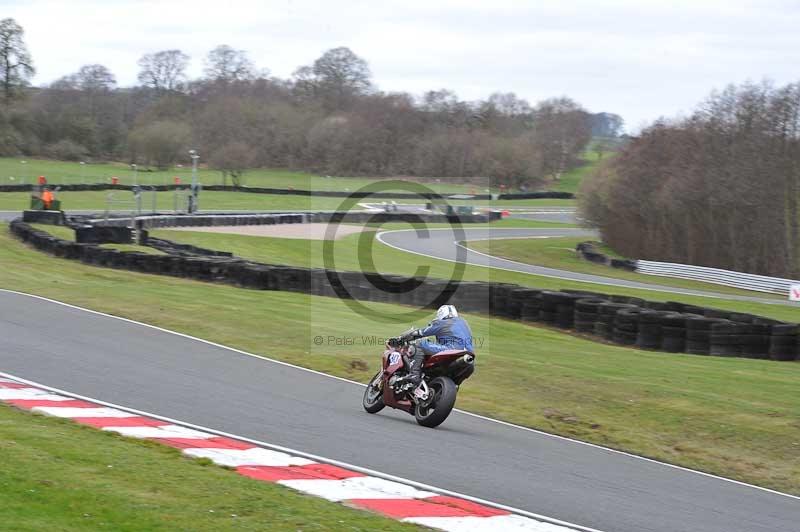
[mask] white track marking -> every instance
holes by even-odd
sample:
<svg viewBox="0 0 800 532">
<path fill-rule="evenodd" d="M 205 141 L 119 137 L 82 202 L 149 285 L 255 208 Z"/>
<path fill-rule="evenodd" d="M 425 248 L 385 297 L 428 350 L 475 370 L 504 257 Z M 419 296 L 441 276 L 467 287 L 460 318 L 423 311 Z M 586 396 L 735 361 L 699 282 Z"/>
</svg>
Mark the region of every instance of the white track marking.
<svg viewBox="0 0 800 532">
<path fill-rule="evenodd" d="M 562 526 L 528 520 L 517 515 L 500 515 L 502 516 L 480 517 L 416 517 L 401 519 L 403 521 L 452 532 L 495 532 L 499 531 L 508 532 L 565 532 Z"/>
<path fill-rule="evenodd" d="M 296 480 L 282 480 L 277 483 L 308 494 L 324 498 L 331 501 L 339 501 L 355 499 L 418 499 L 436 496 L 437 493 L 419 490 L 406 484 L 369 476 L 353 477 L 341 480 L 306 479 Z"/>
<path fill-rule="evenodd" d="M 193 448 L 183 449 L 184 454 L 198 458 L 207 458 L 219 465 L 231 467 L 248 466 L 263 466 L 282 467 L 308 465 L 314 462 L 305 458 L 295 456 L 282 452 L 257 447 L 244 450 L 237 449 Z"/>
<path fill-rule="evenodd" d="M 118 409 L 110 408 L 89 408 L 67 407 L 33 407 L 32 411 L 56 417 L 69 418 L 124 418 L 135 417 L 135 415 Z"/>
<path fill-rule="evenodd" d="M 128 437 L 139 438 L 184 438 L 201 440 L 214 437 L 213 434 L 198 431 L 177 425 L 164 425 L 162 426 L 144 426 L 116 427 L 112 426 L 102 427 L 103 431 L 115 432 Z M 201 442 L 198 441 L 198 447 Z"/>
<path fill-rule="evenodd" d="M 550 518 L 455 492 L 451 492 L 350 464 L 344 463 L 250 439 L 142 411 L 91 398 L 85 397 L 0 371 L 0 377 L 12 378 L 20 382 L 84 400 L 117 408 L 201 430 L 206 430 L 215 434 L 234 438 L 263 446 L 294 453 L 327 463 L 371 475 L 405 482 L 444 494 L 456 496 L 464 499 L 540 519 L 555 521 Z M 458 413 L 518 430 L 530 432 L 540 435 L 617 454 L 698 475 L 794 499 L 800 500 L 798 496 L 699 471 L 599 445 L 554 434 L 454 408 Z M 149 324 L 93 310 L 32 294 L 0 288 L 0 291 L 30 297 L 93 314 L 123 321 L 196 341 L 243 355 L 251 357 L 314 374 L 364 387 L 365 384 L 245 351 Z M 593 530 L 585 527 L 580 530 Z"/>
</svg>

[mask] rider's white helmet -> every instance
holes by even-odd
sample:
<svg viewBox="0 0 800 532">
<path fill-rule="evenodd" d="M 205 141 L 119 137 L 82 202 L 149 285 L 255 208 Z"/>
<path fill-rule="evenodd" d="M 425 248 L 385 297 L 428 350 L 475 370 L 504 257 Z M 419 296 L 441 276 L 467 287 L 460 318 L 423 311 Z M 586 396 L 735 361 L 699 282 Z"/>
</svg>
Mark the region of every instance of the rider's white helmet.
<svg viewBox="0 0 800 532">
<path fill-rule="evenodd" d="M 437 319 L 440 320 L 458 317 L 458 313 L 454 305 L 441 305 L 437 311 L 436 316 Z"/>
</svg>

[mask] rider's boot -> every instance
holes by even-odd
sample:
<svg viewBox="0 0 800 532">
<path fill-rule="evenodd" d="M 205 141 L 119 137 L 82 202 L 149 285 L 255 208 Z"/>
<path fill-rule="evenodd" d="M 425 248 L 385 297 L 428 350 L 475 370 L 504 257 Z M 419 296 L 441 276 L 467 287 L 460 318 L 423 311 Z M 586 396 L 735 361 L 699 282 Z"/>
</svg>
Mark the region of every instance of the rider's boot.
<svg viewBox="0 0 800 532">
<path fill-rule="evenodd" d="M 422 368 L 425 358 L 425 354 L 422 349 L 415 346 L 411 349 L 413 349 L 412 359 L 410 363 L 410 368 L 407 375 L 397 380 L 396 384 L 404 388 L 415 388 L 420 384 L 422 377 Z"/>
</svg>

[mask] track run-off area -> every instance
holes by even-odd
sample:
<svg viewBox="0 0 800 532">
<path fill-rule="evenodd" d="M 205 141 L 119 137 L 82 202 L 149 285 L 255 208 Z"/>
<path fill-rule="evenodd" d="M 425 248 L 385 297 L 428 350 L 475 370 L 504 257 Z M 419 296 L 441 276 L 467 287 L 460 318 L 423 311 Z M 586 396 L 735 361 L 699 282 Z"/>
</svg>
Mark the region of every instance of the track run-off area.
<svg viewBox="0 0 800 532">
<path fill-rule="evenodd" d="M 457 411 L 436 431 L 422 429 L 406 414 L 385 411 L 372 417 L 360 408 L 362 385 L 168 331 L 41 298 L 0 290 L 0 366 L 5 373 L 95 399 L 344 462 L 593 529 L 611 531 L 795 532 L 800 508 L 799 498 Z"/>
</svg>

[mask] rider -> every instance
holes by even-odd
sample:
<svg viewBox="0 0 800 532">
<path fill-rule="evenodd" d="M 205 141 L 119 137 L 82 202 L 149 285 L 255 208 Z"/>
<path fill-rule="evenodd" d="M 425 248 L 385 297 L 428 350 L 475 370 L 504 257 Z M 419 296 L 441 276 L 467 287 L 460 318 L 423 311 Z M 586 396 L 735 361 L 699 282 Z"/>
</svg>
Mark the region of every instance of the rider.
<svg viewBox="0 0 800 532">
<path fill-rule="evenodd" d="M 412 356 L 411 366 L 408 375 L 398 380 L 398 384 L 410 384 L 415 387 L 420 383 L 423 364 L 425 357 L 445 350 L 462 349 L 473 353 L 472 334 L 468 324 L 463 318 L 459 317 L 454 305 L 441 305 L 436 313 L 436 317 L 426 328 L 413 330 L 403 334 L 400 339 L 405 341 L 432 336 L 436 336 L 436 342 L 424 340 L 415 345 L 410 346 L 409 352 Z"/>
</svg>

